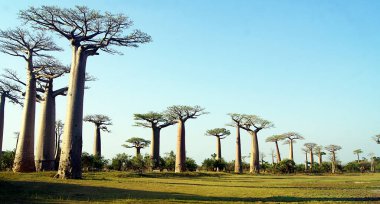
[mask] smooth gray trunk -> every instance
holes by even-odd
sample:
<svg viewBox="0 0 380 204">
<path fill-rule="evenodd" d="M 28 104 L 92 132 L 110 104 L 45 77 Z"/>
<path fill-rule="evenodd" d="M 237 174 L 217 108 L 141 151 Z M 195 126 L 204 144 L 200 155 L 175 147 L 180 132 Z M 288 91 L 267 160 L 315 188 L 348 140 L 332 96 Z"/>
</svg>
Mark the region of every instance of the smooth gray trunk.
<svg viewBox="0 0 380 204">
<path fill-rule="evenodd" d="M 35 75 L 33 72 L 33 64 L 32 55 L 31 52 L 28 56 L 27 69 L 27 78 L 25 96 L 24 104 L 21 122 L 21 127 L 17 146 L 13 168 L 13 172 L 31 172 L 35 171 L 34 152 L 34 143 L 35 121 L 35 117 L 36 95 L 36 80 Z"/>
<path fill-rule="evenodd" d="M 221 141 L 220 137 L 216 137 L 217 139 L 217 151 L 216 160 L 221 160 L 222 157 L 221 152 Z"/>
<path fill-rule="evenodd" d="M 294 156 L 293 158 L 293 140 L 290 140 L 289 147 L 289 154 L 290 160 L 293 160 Z"/>
<path fill-rule="evenodd" d="M 175 168 L 175 172 L 182 172 L 186 170 L 186 166 L 185 164 L 186 158 L 185 139 L 185 122 L 180 120 L 178 122 L 178 129 L 177 144 L 176 159 Z"/>
<path fill-rule="evenodd" d="M 158 128 L 152 128 L 152 138 L 151 153 L 151 157 L 153 164 L 153 169 L 159 168 L 160 166 L 160 130 L 162 129 Z"/>
<path fill-rule="evenodd" d="M 2 93 L 1 95 L 0 108 L 0 156 L 1 158 L 2 150 L 3 137 L 4 123 L 4 117 L 5 107 L 6 97 L 6 93 Z"/>
<path fill-rule="evenodd" d="M 310 149 L 310 169 L 311 173 L 313 170 L 313 166 L 314 160 L 313 151 L 314 150 Z"/>
<path fill-rule="evenodd" d="M 318 152 L 318 159 L 319 161 L 318 162 L 321 167 L 322 164 L 322 156 L 321 152 Z"/>
<path fill-rule="evenodd" d="M 83 108 L 83 104 L 85 83 L 85 78 L 87 55 L 80 47 L 73 46 L 72 53 L 72 62 L 70 74 L 70 80 L 67 97 L 68 102 L 67 103 L 65 124 L 64 126 L 62 146 L 60 160 L 57 177 L 62 178 L 70 178 L 77 179 L 82 177 L 81 165 L 82 143 Z"/>
<path fill-rule="evenodd" d="M 142 149 L 138 147 L 136 147 L 136 157 L 141 155 L 140 150 Z"/>
<path fill-rule="evenodd" d="M 281 158 L 279 149 L 278 145 L 278 141 L 275 141 L 276 146 L 277 158 L 277 163 L 280 163 L 281 162 Z"/>
<path fill-rule="evenodd" d="M 55 111 L 55 98 L 53 95 L 52 86 L 52 82 L 50 82 L 45 92 L 44 100 L 42 104 L 41 116 L 38 140 L 36 152 L 35 163 L 37 171 L 49 171 L 54 170 L 55 166 L 55 119 L 56 115 Z"/>
<path fill-rule="evenodd" d="M 305 171 L 309 170 L 308 169 L 308 155 L 306 151 L 305 156 Z"/>
<path fill-rule="evenodd" d="M 234 172 L 237 173 L 241 174 L 242 172 L 242 168 L 241 153 L 241 149 L 240 132 L 240 127 L 237 127 L 236 145 L 235 165 Z"/>
<path fill-rule="evenodd" d="M 332 152 L 332 173 L 334 174 L 336 171 L 336 159 L 335 152 Z"/>
<path fill-rule="evenodd" d="M 257 136 L 257 132 L 253 131 L 248 132 L 250 133 L 252 139 L 251 148 L 250 168 L 250 173 L 259 173 L 260 164 L 259 155 L 259 149 Z"/>
<path fill-rule="evenodd" d="M 100 128 L 99 126 L 95 124 L 95 128 L 94 143 L 94 156 L 102 157 L 101 156 L 101 137 Z"/>
</svg>

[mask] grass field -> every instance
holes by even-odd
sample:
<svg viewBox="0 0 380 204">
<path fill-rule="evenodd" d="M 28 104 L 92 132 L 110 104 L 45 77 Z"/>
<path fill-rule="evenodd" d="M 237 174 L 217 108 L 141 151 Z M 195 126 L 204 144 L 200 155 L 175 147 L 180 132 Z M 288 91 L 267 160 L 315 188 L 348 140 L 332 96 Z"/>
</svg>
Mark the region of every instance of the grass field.
<svg viewBox="0 0 380 204">
<path fill-rule="evenodd" d="M 287 176 L 267 175 L 239 175 L 219 173 L 190 173 L 181 175 L 170 173 L 153 173 L 140 175 L 122 172 L 85 173 L 83 180 L 62 180 L 53 178 L 55 172 L 16 174 L 8 172 L 0 172 L 0 203 L 74 203 L 85 202 L 100 203 L 104 202 L 121 203 L 150 203 L 154 202 L 163 203 L 229 203 L 262 202 L 268 203 L 291 202 L 330 203 L 332 202 L 371 203 L 380 203 L 380 174 L 358 174 L 317 176 L 313 175 L 291 175 Z"/>
</svg>

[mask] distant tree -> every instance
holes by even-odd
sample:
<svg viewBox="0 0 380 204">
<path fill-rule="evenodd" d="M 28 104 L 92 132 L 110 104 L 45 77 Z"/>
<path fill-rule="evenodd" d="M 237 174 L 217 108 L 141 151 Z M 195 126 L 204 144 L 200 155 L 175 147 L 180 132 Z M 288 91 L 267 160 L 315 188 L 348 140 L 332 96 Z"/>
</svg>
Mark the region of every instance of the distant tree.
<svg viewBox="0 0 380 204">
<path fill-rule="evenodd" d="M 207 130 L 205 135 L 208 136 L 215 136 L 217 139 L 217 147 L 216 156 L 216 160 L 220 160 L 222 158 L 221 149 L 221 139 L 225 139 L 226 137 L 230 135 L 230 131 L 224 128 L 217 128 L 213 129 Z"/>
<path fill-rule="evenodd" d="M 28 9 L 20 11 L 19 16 L 24 22 L 31 24 L 34 28 L 42 30 L 49 30 L 68 40 L 72 49 L 72 59 L 70 79 L 68 93 L 67 114 L 65 124 L 64 136 L 62 152 L 59 170 L 57 176 L 63 178 L 81 178 L 81 172 L 80 159 L 82 151 L 82 133 L 83 103 L 85 84 L 86 63 L 89 56 L 99 55 L 99 50 L 113 54 L 121 52 L 111 48 L 112 46 L 131 47 L 138 47 L 140 44 L 150 42 L 151 40 L 150 36 L 138 30 L 136 30 L 129 34 L 124 33 L 134 24 L 127 16 L 120 14 L 102 13 L 98 11 L 90 9 L 84 6 L 78 6 L 69 9 L 52 6 L 42 6 L 40 7 L 29 7 Z"/>
<path fill-rule="evenodd" d="M 331 153 L 332 157 L 331 158 L 332 166 L 332 170 L 331 168 L 333 175 L 336 171 L 336 166 L 337 168 L 336 159 L 336 151 L 338 151 L 343 147 L 336 145 L 329 145 L 325 147 L 326 150 Z"/>
<path fill-rule="evenodd" d="M 284 135 L 273 135 L 271 136 L 266 138 L 266 142 L 274 142 L 276 146 L 277 158 L 277 162 L 278 164 L 281 160 L 280 151 L 279 152 L 278 142 L 287 138 L 284 137 Z"/>
<path fill-rule="evenodd" d="M 22 106 L 21 97 L 19 93 L 21 92 L 21 88 L 5 79 L 0 79 L 0 156 L 1 158 L 3 140 L 4 124 L 5 105 L 6 99 L 9 99 L 9 102 L 20 105 Z"/>
<path fill-rule="evenodd" d="M 136 150 L 136 157 L 141 154 L 140 151 L 142 149 L 149 146 L 151 142 L 148 140 L 144 140 L 146 139 L 136 137 L 132 137 L 125 141 L 128 143 L 130 143 L 130 145 L 125 144 L 121 145 L 126 148 L 135 148 Z"/>
<path fill-rule="evenodd" d="M 55 161 L 55 171 L 56 169 L 57 171 L 60 158 L 61 148 L 60 143 L 61 145 L 61 137 L 63 133 L 64 124 L 63 123 L 61 120 L 57 120 L 55 124 L 55 149 L 54 147 L 55 151 L 54 155 Z"/>
<path fill-rule="evenodd" d="M 356 155 L 357 155 L 357 162 L 360 163 L 360 154 L 364 152 L 360 149 L 357 149 L 352 152 Z"/>
<path fill-rule="evenodd" d="M 315 143 L 306 143 L 304 144 L 305 148 L 307 148 L 309 150 L 310 156 L 310 172 L 313 172 L 314 156 L 313 158 L 314 155 L 313 152 L 314 148 L 318 145 Z"/>
<path fill-rule="evenodd" d="M 318 164 L 321 166 L 323 162 L 322 156 L 327 154 L 321 150 L 323 150 L 323 147 L 319 145 L 320 146 L 316 146 L 314 149 L 315 151 L 314 155 L 315 153 L 318 157 Z"/>
<path fill-rule="evenodd" d="M 307 148 L 303 148 L 301 149 L 304 154 L 305 152 L 305 172 L 308 171 L 309 167 L 308 169 L 308 157 L 309 149 Z"/>
<path fill-rule="evenodd" d="M 377 144 L 380 144 L 380 134 L 376 135 L 373 137 L 373 139 Z"/>
<path fill-rule="evenodd" d="M 177 121 L 172 118 L 170 118 L 162 113 L 152 112 L 147 112 L 149 113 L 141 114 L 134 114 L 135 126 L 138 126 L 152 129 L 152 138 L 151 153 L 151 157 L 153 164 L 153 168 L 157 168 L 159 167 L 160 157 L 160 133 L 161 129 L 167 127 L 176 123 Z"/>
<path fill-rule="evenodd" d="M 264 152 L 260 152 L 259 158 L 260 157 L 261 166 L 263 166 L 265 161 L 264 160 L 265 156 L 266 158 L 266 154 Z"/>
<path fill-rule="evenodd" d="M 274 161 L 276 156 L 275 153 L 274 149 L 271 149 L 271 155 L 272 161 L 272 165 L 276 162 Z"/>
<path fill-rule="evenodd" d="M 368 155 L 370 158 L 370 170 L 371 172 L 375 172 L 375 154 L 371 152 L 371 153 L 368 154 Z"/>
<path fill-rule="evenodd" d="M 175 169 L 176 156 L 174 152 L 175 151 L 170 151 L 169 153 L 165 153 L 165 156 L 163 158 L 165 166 L 164 166 L 167 170 L 172 171 L 176 170 Z"/>
<path fill-rule="evenodd" d="M 242 125 L 243 117 L 243 115 L 241 114 L 231 113 L 227 114 L 231 117 L 232 122 L 229 124 L 226 125 L 234 127 L 236 128 L 236 146 L 235 161 L 234 172 L 237 173 L 241 174 L 243 171 L 242 165 L 241 150 L 241 149 L 240 130 Z"/>
<path fill-rule="evenodd" d="M 257 135 L 260 130 L 270 128 L 274 126 L 272 122 L 263 119 L 255 115 L 244 115 L 242 124 L 244 124 L 240 127 L 245 130 L 250 134 L 252 139 L 251 148 L 250 169 L 250 173 L 259 173 L 259 167 L 260 169 L 259 160 L 259 148 Z"/>
<path fill-rule="evenodd" d="M 95 129 L 94 148 L 94 155 L 101 156 L 101 136 L 100 132 L 101 130 L 103 131 L 110 132 L 110 131 L 107 127 L 107 126 L 112 125 L 111 119 L 107 116 L 105 115 L 96 114 L 94 115 L 88 115 L 84 117 L 83 121 L 92 123 L 95 125 Z"/>
<path fill-rule="evenodd" d="M 195 119 L 200 116 L 206 114 L 205 109 L 199 106 L 192 106 L 194 107 L 188 106 L 177 105 L 175 106 L 168 107 L 165 114 L 167 114 L 169 118 L 170 118 L 177 121 L 178 125 L 177 147 L 176 158 L 176 163 L 175 172 L 182 172 L 186 170 L 186 164 L 185 166 L 186 158 L 185 133 L 185 122 L 189 119 Z"/>
<path fill-rule="evenodd" d="M 299 134 L 295 132 L 289 132 L 284 134 L 283 134 L 285 138 L 289 139 L 288 140 L 289 148 L 290 153 L 289 151 L 289 158 L 290 160 L 294 160 L 293 146 L 294 140 L 302 140 L 305 138 Z"/>
<path fill-rule="evenodd" d="M 43 52 L 47 51 L 58 51 L 62 50 L 52 41 L 52 39 L 41 32 L 30 32 L 24 29 L 16 28 L 17 29 L 3 30 L 0 31 L 0 51 L 6 54 L 24 59 L 26 63 L 26 89 L 24 98 L 20 135 L 19 141 L 21 145 L 17 145 L 18 149 L 16 151 L 13 169 L 14 172 L 30 172 L 35 171 L 34 152 L 34 140 L 35 120 L 36 86 L 36 70 L 33 63 L 34 57 L 49 57 Z"/>
</svg>

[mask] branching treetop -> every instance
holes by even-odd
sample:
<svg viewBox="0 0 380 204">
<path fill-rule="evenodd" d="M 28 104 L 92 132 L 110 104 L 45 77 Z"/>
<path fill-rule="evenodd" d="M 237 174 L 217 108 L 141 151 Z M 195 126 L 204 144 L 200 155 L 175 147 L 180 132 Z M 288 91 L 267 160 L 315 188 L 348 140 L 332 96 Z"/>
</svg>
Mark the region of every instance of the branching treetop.
<svg viewBox="0 0 380 204">
<path fill-rule="evenodd" d="M 23 105 L 22 101 L 22 97 L 21 95 L 22 91 L 21 87 L 17 85 L 12 83 L 9 81 L 4 79 L 0 79 L 0 95 L 4 95 L 7 99 L 8 98 L 11 103 L 18 104 L 22 106 Z"/>
<path fill-rule="evenodd" d="M 343 147 L 336 145 L 329 145 L 325 147 L 326 150 L 330 152 L 334 152 L 339 150 Z"/>
<path fill-rule="evenodd" d="M 243 115 L 242 114 L 232 113 L 227 114 L 231 117 L 232 122 L 228 124 L 227 125 L 227 126 L 236 127 L 241 127 L 243 119 Z"/>
<path fill-rule="evenodd" d="M 359 154 L 363 153 L 362 149 L 357 149 L 352 152 L 355 154 Z"/>
<path fill-rule="evenodd" d="M 306 148 L 301 148 L 301 151 L 304 153 L 309 153 L 310 151 L 310 149 Z"/>
<path fill-rule="evenodd" d="M 63 133 L 64 125 L 64 123 L 60 120 L 59 120 L 55 122 L 55 132 L 56 136 L 60 137 Z"/>
<path fill-rule="evenodd" d="M 280 134 L 282 135 L 273 135 L 266 138 L 266 142 L 277 142 L 285 139 L 287 138 L 283 136 L 285 135 Z"/>
<path fill-rule="evenodd" d="M 376 134 L 373 138 L 377 144 L 380 144 L 380 134 L 377 135 Z"/>
<path fill-rule="evenodd" d="M 39 80 L 48 83 L 48 81 L 52 80 L 70 72 L 70 68 L 69 66 L 65 66 L 57 60 L 53 58 L 43 58 L 36 61 L 35 60 L 34 66 L 36 77 Z"/>
<path fill-rule="evenodd" d="M 126 140 L 126 142 L 132 144 L 130 145 L 123 144 L 122 146 L 128 148 L 140 148 L 138 149 L 144 148 L 149 146 L 151 142 L 148 140 L 146 140 L 142 138 L 137 137 L 133 137 Z"/>
<path fill-rule="evenodd" d="M 318 145 L 315 143 L 305 143 L 304 146 L 310 150 L 312 150 Z"/>
<path fill-rule="evenodd" d="M 315 154 L 319 154 L 324 155 L 327 154 L 321 150 L 323 150 L 323 147 L 319 145 L 314 148 L 315 152 Z"/>
<path fill-rule="evenodd" d="M 42 51 L 59 51 L 63 50 L 55 44 L 50 37 L 46 36 L 43 32 L 34 32 L 32 33 L 24 29 L 16 28 L 17 29 L 12 29 L 4 31 L 2 29 L 0 32 L 0 51 L 9 55 L 21 57 L 26 60 L 30 59 L 28 55 L 34 55 L 42 57 L 51 57 L 48 55 L 40 53 Z"/>
<path fill-rule="evenodd" d="M 104 131 L 111 132 L 107 128 L 108 125 L 112 125 L 111 119 L 108 116 L 104 115 L 97 114 L 93 115 L 88 115 L 84 117 L 83 121 L 87 122 L 91 122 L 93 123 L 99 128 Z"/>
<path fill-rule="evenodd" d="M 223 139 L 230 135 L 231 134 L 230 131 L 224 128 L 214 128 L 216 129 L 211 129 L 206 131 L 205 135 L 208 136 L 213 136 L 217 137 L 221 139 Z"/>
<path fill-rule="evenodd" d="M 274 127 L 274 124 L 271 122 L 267 120 L 263 119 L 258 116 L 254 115 L 243 115 L 243 119 L 241 128 L 247 131 L 251 131 L 256 132 L 260 131 L 260 130 L 269 128 Z"/>
<path fill-rule="evenodd" d="M 150 112 L 143 114 L 134 114 L 134 120 L 136 120 L 135 125 L 135 126 L 139 126 L 149 128 L 160 128 L 158 129 L 164 128 L 171 125 L 175 124 L 177 121 L 161 113 L 150 111 L 152 112 Z"/>
<path fill-rule="evenodd" d="M 199 106 L 192 106 L 177 105 L 168 107 L 164 114 L 166 115 L 172 120 L 179 120 L 183 122 L 184 122 L 189 119 L 194 119 L 201 115 L 207 114 L 209 113 L 204 111 L 205 109 Z"/>
<path fill-rule="evenodd" d="M 85 6 L 77 6 L 74 8 L 61 8 L 53 6 L 43 6 L 39 7 L 31 7 L 28 9 L 20 11 L 19 16 L 24 22 L 31 23 L 34 28 L 42 30 L 48 30 L 56 32 L 61 36 L 69 40 L 73 46 L 80 46 L 87 51 L 89 55 L 95 55 L 99 49 L 112 54 L 115 53 L 121 54 L 121 53 L 108 47 L 112 45 L 130 47 L 138 47 L 139 44 L 146 43 L 151 41 L 151 37 L 145 33 L 139 30 L 135 30 L 128 34 L 123 33 L 132 26 L 133 22 L 128 17 L 123 14 L 112 14 L 107 12 L 103 13 L 96 10 L 92 10 Z"/>
<path fill-rule="evenodd" d="M 283 134 L 285 138 L 289 139 L 290 140 L 295 140 L 297 139 L 302 140 L 305 138 L 298 133 L 294 132 L 287 132 L 289 133 L 285 133 Z"/>
</svg>

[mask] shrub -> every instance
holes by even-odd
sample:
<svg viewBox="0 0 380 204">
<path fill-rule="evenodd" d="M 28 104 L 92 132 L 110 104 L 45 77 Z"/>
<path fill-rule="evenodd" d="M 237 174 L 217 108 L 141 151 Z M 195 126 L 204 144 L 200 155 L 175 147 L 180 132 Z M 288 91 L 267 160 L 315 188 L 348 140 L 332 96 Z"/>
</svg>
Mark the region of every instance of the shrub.
<svg viewBox="0 0 380 204">
<path fill-rule="evenodd" d="M 198 167 L 198 166 L 195 161 L 194 159 L 187 157 L 186 158 L 185 164 L 186 168 L 186 171 L 196 171 Z"/>
<path fill-rule="evenodd" d="M 113 158 L 111 164 L 110 169 L 121 171 L 125 171 L 127 168 L 131 166 L 131 156 L 124 153 L 120 154 L 118 154 Z"/>
<path fill-rule="evenodd" d="M 296 166 L 293 160 L 287 159 L 282 160 L 279 164 L 274 165 L 274 169 L 275 173 L 294 173 L 296 168 Z"/>
<path fill-rule="evenodd" d="M 219 160 L 216 159 L 216 155 L 212 153 L 211 158 L 209 158 L 205 159 L 202 163 L 202 169 L 209 171 L 224 170 L 226 167 L 227 166 L 227 162 L 222 158 Z"/>
<path fill-rule="evenodd" d="M 90 171 L 97 170 L 101 170 L 108 165 L 108 160 L 105 159 L 101 156 L 90 155 L 89 153 L 85 152 L 82 153 L 81 161 L 82 167 L 83 169 L 88 171 L 89 169 Z"/>
<path fill-rule="evenodd" d="M 0 157 L 0 170 L 8 170 L 8 171 L 12 169 L 13 164 L 15 155 L 15 152 L 13 151 L 3 151 Z"/>
</svg>

